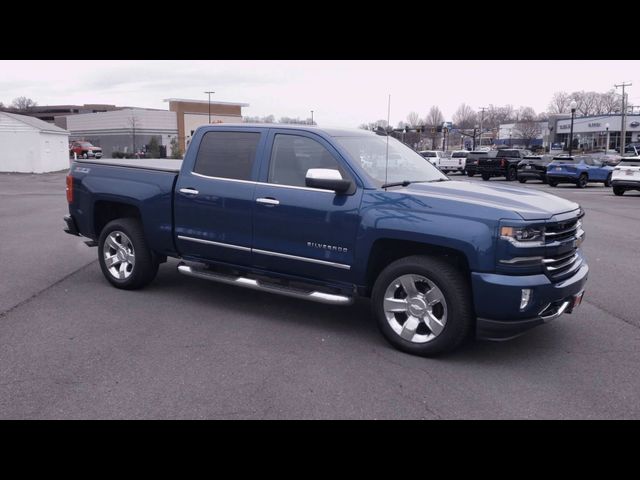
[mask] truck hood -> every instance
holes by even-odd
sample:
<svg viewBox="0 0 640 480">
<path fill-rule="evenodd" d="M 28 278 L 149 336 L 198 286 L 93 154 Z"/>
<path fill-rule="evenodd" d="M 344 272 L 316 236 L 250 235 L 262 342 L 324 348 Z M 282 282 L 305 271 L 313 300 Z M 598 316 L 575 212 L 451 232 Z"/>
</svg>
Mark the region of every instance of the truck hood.
<svg viewBox="0 0 640 480">
<path fill-rule="evenodd" d="M 414 183 L 403 189 L 406 194 L 449 199 L 472 205 L 480 205 L 515 212 L 526 220 L 532 220 L 547 219 L 554 215 L 575 210 L 580 207 L 577 203 L 540 191 L 504 185 L 487 185 L 474 182 L 450 180 L 441 182 L 425 183 Z"/>
</svg>

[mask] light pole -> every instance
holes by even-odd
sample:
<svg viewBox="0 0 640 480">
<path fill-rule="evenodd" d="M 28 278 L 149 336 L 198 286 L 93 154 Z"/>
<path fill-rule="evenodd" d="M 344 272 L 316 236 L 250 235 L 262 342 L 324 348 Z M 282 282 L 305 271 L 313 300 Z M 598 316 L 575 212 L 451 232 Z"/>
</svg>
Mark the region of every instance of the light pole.
<svg viewBox="0 0 640 480">
<path fill-rule="evenodd" d="M 475 152 L 476 146 L 476 132 L 478 129 L 478 125 L 474 125 L 473 134 L 473 145 L 472 147 Z"/>
<path fill-rule="evenodd" d="M 575 113 L 577 105 L 576 101 L 572 100 L 570 104 L 571 114 L 571 125 L 570 129 L 569 150 L 569 156 L 573 155 L 572 154 L 573 144 L 573 129 Z"/>
<path fill-rule="evenodd" d="M 606 130 L 606 137 L 605 152 L 605 156 L 608 152 L 608 148 L 610 139 L 609 135 L 609 132 L 610 124 L 608 123 L 605 124 Z"/>
<path fill-rule="evenodd" d="M 315 111 L 311 110 L 311 125 L 314 125 L 314 121 L 313 116 L 314 112 Z"/>
<path fill-rule="evenodd" d="M 213 94 L 216 92 L 212 91 L 206 91 L 203 93 L 208 94 L 208 123 L 211 124 L 211 119 L 210 102 L 211 94 Z"/>
<path fill-rule="evenodd" d="M 509 132 L 509 147 L 513 146 L 512 145 L 512 130 L 510 127 Z"/>
</svg>

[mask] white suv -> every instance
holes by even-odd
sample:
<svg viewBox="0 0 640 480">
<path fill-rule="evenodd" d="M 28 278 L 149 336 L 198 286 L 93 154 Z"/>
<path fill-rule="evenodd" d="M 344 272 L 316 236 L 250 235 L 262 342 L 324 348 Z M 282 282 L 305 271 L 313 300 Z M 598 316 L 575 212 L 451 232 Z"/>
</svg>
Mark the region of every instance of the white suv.
<svg viewBox="0 0 640 480">
<path fill-rule="evenodd" d="M 613 170 L 611 182 L 614 194 L 619 196 L 623 195 L 626 190 L 640 190 L 640 155 L 630 155 L 628 156 L 623 156 L 620 162 Z"/>
</svg>

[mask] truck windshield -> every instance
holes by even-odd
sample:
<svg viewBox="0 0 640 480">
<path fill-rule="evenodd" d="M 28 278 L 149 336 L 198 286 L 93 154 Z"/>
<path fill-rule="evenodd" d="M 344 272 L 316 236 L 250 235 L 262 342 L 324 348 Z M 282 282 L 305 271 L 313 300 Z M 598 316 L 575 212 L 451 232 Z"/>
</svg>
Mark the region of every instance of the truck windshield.
<svg viewBox="0 0 640 480">
<path fill-rule="evenodd" d="M 430 181 L 447 180 L 447 177 L 423 157 L 394 138 L 377 135 L 370 136 L 334 137 L 337 142 L 347 151 L 353 161 L 359 162 L 364 171 L 380 186 L 386 182 L 421 181 Z M 387 161 L 387 138 L 388 138 L 388 168 L 385 176 Z"/>
</svg>

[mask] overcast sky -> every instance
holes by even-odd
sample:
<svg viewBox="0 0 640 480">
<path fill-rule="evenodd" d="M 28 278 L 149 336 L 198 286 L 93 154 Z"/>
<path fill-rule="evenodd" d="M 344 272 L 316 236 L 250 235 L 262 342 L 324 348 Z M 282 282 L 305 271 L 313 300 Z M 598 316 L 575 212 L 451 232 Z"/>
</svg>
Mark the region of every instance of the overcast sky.
<svg viewBox="0 0 640 480">
<path fill-rule="evenodd" d="M 438 105 L 448 121 L 462 102 L 476 108 L 491 105 L 531 106 L 538 112 L 545 111 L 554 92 L 579 90 L 603 92 L 624 81 L 635 84 L 628 89 L 630 103 L 640 104 L 640 61 L 375 61 L 128 61 L 0 61 L 0 101 L 6 105 L 18 96 L 27 96 L 41 105 L 98 103 L 166 109 L 165 98 L 186 98 L 206 100 L 205 90 L 215 90 L 212 100 L 249 103 L 250 107 L 243 109 L 243 115 L 308 118 L 312 109 L 318 125 L 355 127 L 362 123 L 387 118 L 387 96 L 391 93 L 391 122 L 394 126 L 412 110 L 424 118 L 431 106 Z"/>
</svg>

